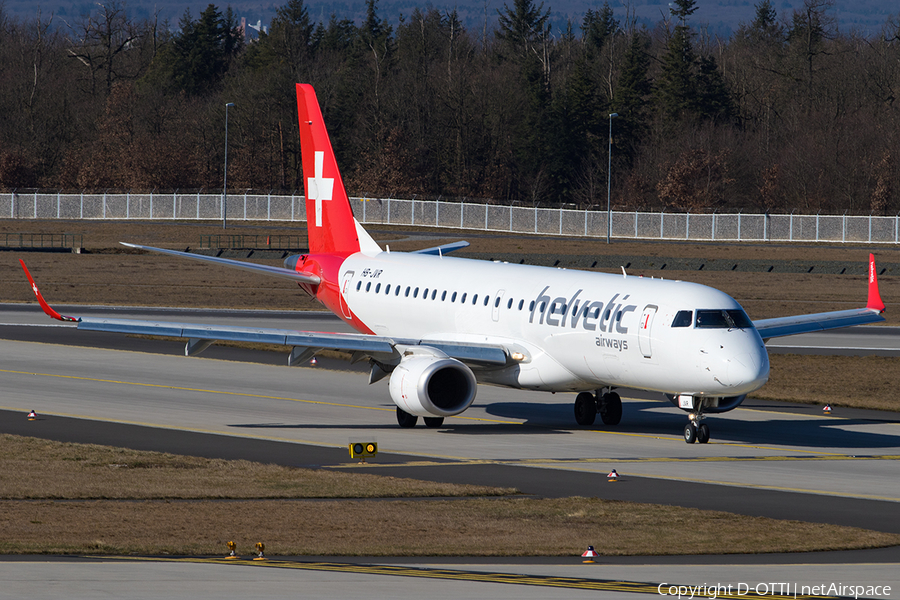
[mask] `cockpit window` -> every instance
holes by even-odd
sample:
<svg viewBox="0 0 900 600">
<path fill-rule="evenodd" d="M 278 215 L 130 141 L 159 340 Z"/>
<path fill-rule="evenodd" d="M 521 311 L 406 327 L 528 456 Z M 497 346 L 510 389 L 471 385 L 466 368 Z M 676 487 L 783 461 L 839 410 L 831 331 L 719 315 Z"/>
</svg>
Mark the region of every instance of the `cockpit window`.
<svg viewBox="0 0 900 600">
<path fill-rule="evenodd" d="M 720 310 L 697 310 L 696 315 L 695 328 L 718 328 L 722 329 L 743 328 L 752 328 L 753 326 L 749 318 L 743 310 Z"/>
<path fill-rule="evenodd" d="M 676 315 L 673 321 L 671 326 L 674 328 L 679 327 L 690 327 L 692 323 L 693 319 L 693 312 L 690 310 L 680 310 Z"/>
</svg>

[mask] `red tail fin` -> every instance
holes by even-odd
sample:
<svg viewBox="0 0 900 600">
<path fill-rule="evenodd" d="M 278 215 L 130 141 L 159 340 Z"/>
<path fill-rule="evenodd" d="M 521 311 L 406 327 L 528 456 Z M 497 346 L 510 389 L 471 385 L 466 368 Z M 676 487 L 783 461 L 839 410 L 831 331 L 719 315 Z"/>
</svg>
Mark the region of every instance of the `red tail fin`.
<svg viewBox="0 0 900 600">
<path fill-rule="evenodd" d="M 875 263 L 874 255 L 870 253 L 869 261 L 868 278 L 869 287 L 868 288 L 868 295 L 867 308 L 877 310 L 880 312 L 885 312 L 885 305 L 882 300 L 878 289 L 877 274 Z"/>
<path fill-rule="evenodd" d="M 345 189 L 339 171 L 317 99 L 312 86 L 307 84 L 296 84 L 297 96 L 308 231 L 310 254 L 350 254 L 360 251 L 360 246 L 356 225 Z"/>
</svg>

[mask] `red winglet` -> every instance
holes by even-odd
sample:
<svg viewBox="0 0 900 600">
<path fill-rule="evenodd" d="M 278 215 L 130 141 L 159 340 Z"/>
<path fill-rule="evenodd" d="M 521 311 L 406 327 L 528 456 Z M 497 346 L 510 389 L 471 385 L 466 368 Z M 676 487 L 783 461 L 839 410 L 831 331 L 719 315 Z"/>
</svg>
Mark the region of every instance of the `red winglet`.
<svg viewBox="0 0 900 600">
<path fill-rule="evenodd" d="M 41 294 L 23 260 L 20 259 L 20 263 L 31 285 L 31 287 L 43 311 L 49 316 L 60 321 L 76 322 L 80 319 L 62 315 L 52 308 L 44 299 Z"/>
<path fill-rule="evenodd" d="M 869 260 L 868 281 L 869 285 L 868 290 L 868 295 L 867 308 L 876 310 L 880 312 L 884 312 L 886 307 L 881 298 L 878 287 L 877 274 L 875 263 L 874 254 L 870 254 Z"/>
</svg>

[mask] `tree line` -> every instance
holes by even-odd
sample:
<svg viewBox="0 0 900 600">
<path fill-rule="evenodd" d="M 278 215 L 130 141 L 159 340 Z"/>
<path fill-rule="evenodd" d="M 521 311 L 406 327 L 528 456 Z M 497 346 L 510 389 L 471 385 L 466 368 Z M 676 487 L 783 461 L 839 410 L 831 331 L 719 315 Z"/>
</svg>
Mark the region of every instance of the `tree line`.
<svg viewBox="0 0 900 600">
<path fill-rule="evenodd" d="M 366 0 L 366 19 L 362 23 L 332 18 L 316 24 L 301 0 L 288 0 L 259 39 L 245 40 L 234 12 L 211 5 L 196 17 L 186 12 L 176 27 L 153 19 L 131 19 L 123 1 L 111 0 L 77 21 L 63 22 L 43 14 L 23 21 L 0 15 L 0 188 L 114 189 L 220 189 L 223 183 L 225 103 L 234 103 L 229 112 L 228 187 L 291 191 L 303 188 L 294 82 L 314 85 L 351 195 L 482 199 L 540 206 L 605 206 L 610 172 L 614 206 L 626 209 L 783 211 L 894 214 L 900 211 L 898 152 L 900 131 L 900 19 L 890 19 L 875 37 L 838 30 L 831 0 L 804 0 L 803 8 L 779 16 L 771 0 L 758 2 L 754 18 L 725 40 L 710 35 L 691 21 L 696 0 L 674 0 L 667 16 L 651 28 L 637 25 L 630 13 L 618 20 L 607 2 L 559 31 L 549 27 L 550 9 L 531 0 L 513 0 L 498 11 L 495 28 L 467 29 L 453 12 L 417 8 L 393 26 L 378 15 L 377 0 Z"/>
</svg>

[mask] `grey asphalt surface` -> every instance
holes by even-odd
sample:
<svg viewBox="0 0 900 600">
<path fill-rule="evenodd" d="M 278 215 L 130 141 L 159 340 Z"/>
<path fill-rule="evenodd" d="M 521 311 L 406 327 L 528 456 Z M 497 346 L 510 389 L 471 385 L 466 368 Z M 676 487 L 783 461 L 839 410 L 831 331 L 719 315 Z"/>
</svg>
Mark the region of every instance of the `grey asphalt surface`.
<svg viewBox="0 0 900 600">
<path fill-rule="evenodd" d="M 478 390 L 485 401 L 472 410 L 486 422 L 450 420 L 439 432 L 417 428 L 409 444 L 394 442 L 397 429 L 390 418 L 363 412 L 358 420 L 340 407 L 293 421 L 290 417 L 303 407 L 264 404 L 253 407 L 260 420 L 225 419 L 221 427 L 180 426 L 153 411 L 166 410 L 163 398 L 133 399 L 148 416 L 140 422 L 114 414 L 98 419 L 100 412 L 86 399 L 76 406 L 78 419 L 47 403 L 38 422 L 27 421 L 22 410 L 42 394 L 54 395 L 57 391 L 38 378 L 35 396 L 13 376 L 0 378 L 6 410 L 0 411 L 0 431 L 71 441 L 81 441 L 212 457 L 239 458 L 299 466 L 347 465 L 346 448 L 326 441 L 348 431 L 376 431 L 381 446 L 402 451 L 379 453 L 377 473 L 433 480 L 508 485 L 535 496 L 586 495 L 864 527 L 900 533 L 896 496 L 896 458 L 814 463 L 815 480 L 805 489 L 801 475 L 794 491 L 784 482 L 797 475 L 787 471 L 762 474 L 776 484 L 768 487 L 754 483 L 755 472 L 774 464 L 759 459 L 813 452 L 851 456 L 894 456 L 900 446 L 897 413 L 842 411 L 839 419 L 826 421 L 806 407 L 757 402 L 715 421 L 714 436 L 723 443 L 708 445 L 729 472 L 736 471 L 737 481 L 725 481 L 725 472 L 712 472 L 710 482 L 690 475 L 697 469 L 685 451 L 700 447 L 666 443 L 680 434 L 680 421 L 656 402 L 636 396 L 626 401 L 626 422 L 620 435 L 579 431 L 569 424 L 571 408 L 567 399 L 519 397 L 515 391 Z M 309 570 L 255 569 L 245 566 L 128 563 L 92 560 L 87 563 L 33 558 L 0 561 L 1 597 L 13 597 L 27 587 L 39 597 L 158 597 L 164 590 L 200 598 L 264 589 L 269 597 L 296 597 L 300 585 L 306 597 L 350 597 L 368 590 L 367 597 L 579 597 L 591 593 L 572 588 L 561 594 L 551 588 L 515 583 L 453 582 L 377 573 L 353 574 Z M 382 559 L 361 561 L 477 571 L 634 581 L 700 584 L 711 579 L 802 581 L 824 577 L 836 581 L 866 578 L 883 583 L 897 580 L 900 547 L 868 551 L 784 555 L 604 558 L 595 570 L 568 559 L 476 560 Z M 178 364 L 191 364 L 199 386 L 225 389 L 229 383 L 209 380 L 205 370 L 224 360 L 256 363 L 276 395 L 289 394 L 272 374 L 288 373 L 314 391 L 303 395 L 313 400 L 334 384 L 332 377 L 361 377 L 323 371 L 306 376 L 312 369 L 286 369 L 283 354 L 212 347 L 204 360 L 164 357 L 182 353 L 182 344 L 72 331 L 65 328 L 0 325 L 0 339 L 36 340 L 38 344 L 0 343 L 3 369 L 14 370 L 14 359 L 29 363 L 34 370 L 68 372 L 64 365 L 70 344 L 108 348 L 119 352 L 85 350 L 74 353 L 71 373 L 84 369 L 93 352 L 125 361 L 122 372 L 132 372 L 144 363 L 148 373 L 134 373 L 135 381 L 168 379 L 159 370 L 177 375 Z M 334 331 L 329 318 L 281 313 L 261 315 L 244 311 L 217 311 L 188 314 L 151 309 L 130 311 L 127 317 L 190 321 L 207 318 L 237 322 L 249 318 L 267 326 Z M 518 463 L 507 446 L 517 441 L 530 447 L 526 455 L 556 458 L 553 464 Z M 462 445 L 497 461 L 476 466 L 451 453 Z M 0 324 L 33 319 L 27 309 L 0 307 Z M 363 390 L 357 400 L 382 410 L 385 390 Z M 873 472 L 860 475 L 859 484 L 842 487 L 829 479 L 854 478 L 844 466 Z M 122 398 L 121 392 L 95 384 L 84 396 Z M 611 463 L 629 475 L 611 486 L 604 476 Z M 424 439 L 441 441 L 437 451 L 415 456 Z M 652 460 L 666 455 L 679 459 L 660 474 Z M 863 488 L 887 478 L 892 479 L 868 499 Z M 349 380 L 342 402 L 356 403 L 355 383 Z M 601 588 L 601 594 L 622 597 L 648 594 Z M 211 403 L 201 402 L 192 408 L 209 420 Z M 585 455 L 610 457 L 595 466 L 578 460 Z M 28 360 L 29 351 L 49 357 L 47 362 Z M 317 431 L 326 431 L 327 437 L 304 444 Z M 410 465 L 418 456 L 428 460 L 427 466 Z M 303 561 L 357 560 L 303 557 Z M 885 337 L 879 332 L 869 338 L 883 344 Z"/>
</svg>

